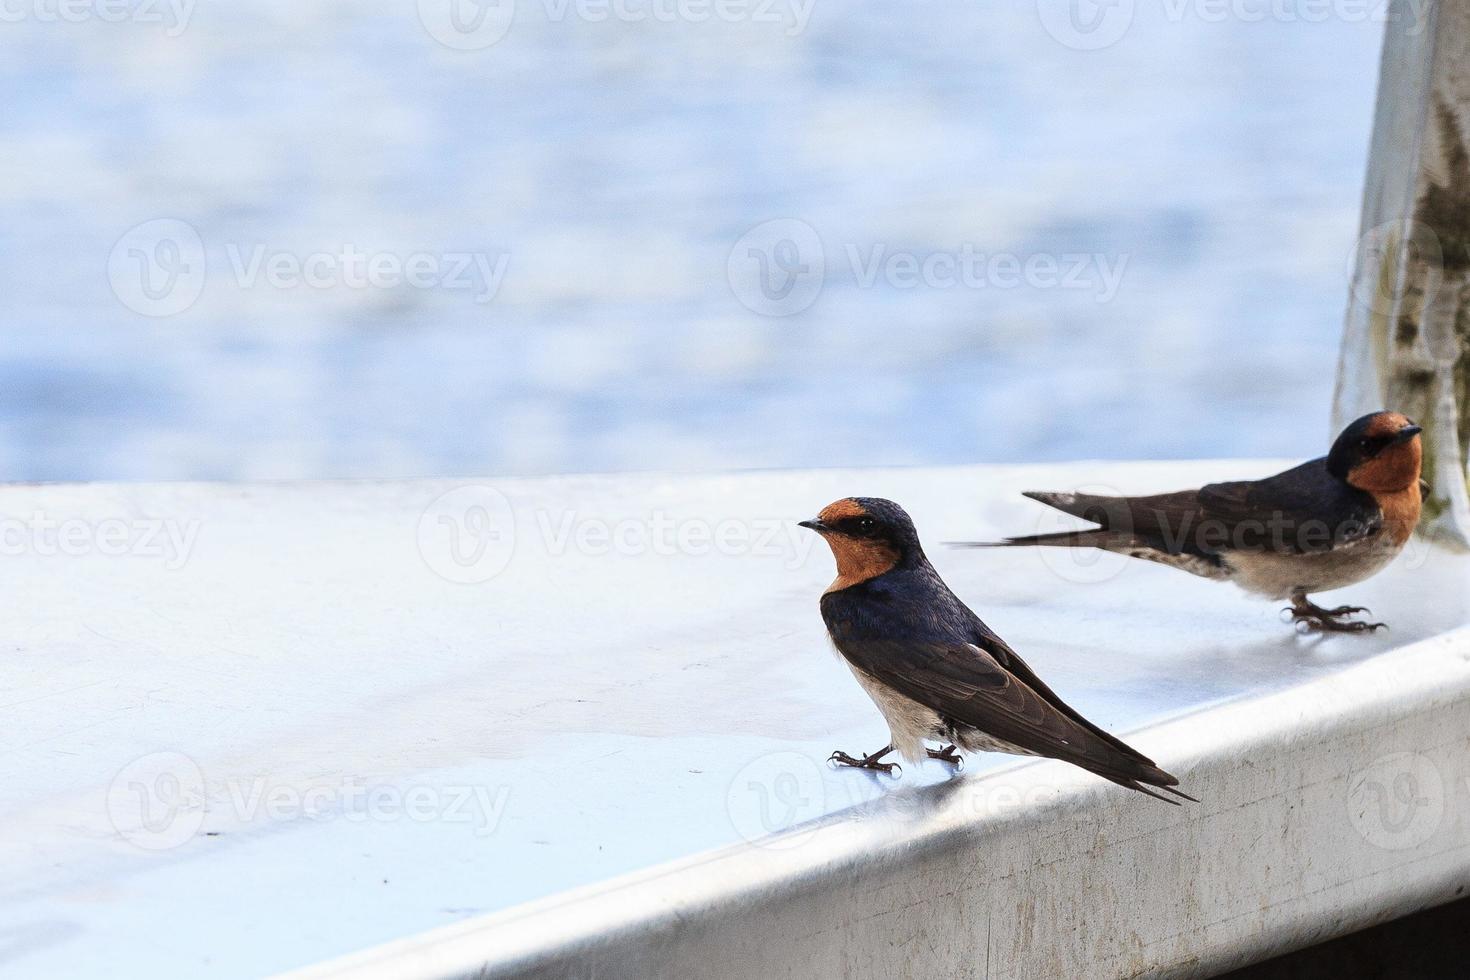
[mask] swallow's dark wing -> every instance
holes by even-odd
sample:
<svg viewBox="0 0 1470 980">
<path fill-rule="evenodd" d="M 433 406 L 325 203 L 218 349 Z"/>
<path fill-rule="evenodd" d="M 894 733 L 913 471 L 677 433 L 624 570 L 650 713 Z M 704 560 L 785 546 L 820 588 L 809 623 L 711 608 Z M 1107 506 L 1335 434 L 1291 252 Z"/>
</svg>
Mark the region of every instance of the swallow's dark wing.
<svg viewBox="0 0 1470 980">
<path fill-rule="evenodd" d="M 1265 550 L 1289 553 L 1320 553 L 1376 534 L 1382 528 L 1382 512 L 1371 495 L 1348 485 L 1327 471 L 1324 459 L 1316 459 L 1264 480 L 1219 483 L 1206 486 L 1198 492 L 1202 518 L 1200 537 L 1206 538 L 1213 534 L 1223 539 L 1219 546 L 1242 550 Z"/>
<path fill-rule="evenodd" d="M 1347 484 L 1328 473 L 1324 459 L 1317 459 L 1263 480 L 1215 483 L 1196 490 L 1137 497 L 1114 497 L 1076 493 L 1029 492 L 1025 495 L 1100 526 L 1096 528 L 1008 539 L 1010 545 L 1086 545 L 1162 560 L 1206 576 L 1218 574 L 1218 554 L 1231 550 L 1266 550 L 1289 553 L 1322 552 L 1379 532 L 1383 515 L 1371 495 Z"/>
<path fill-rule="evenodd" d="M 1177 780 L 1143 756 L 1103 734 L 1070 709 L 1061 708 L 1050 699 L 998 662 L 994 655 L 975 643 L 845 638 L 835 637 L 839 651 L 853 666 L 905 696 L 936 711 L 947 720 L 974 729 L 1037 754 L 1066 761 L 1131 788 L 1143 790 L 1139 783 L 1163 787 L 1177 785 Z"/>
<path fill-rule="evenodd" d="M 1119 739 L 1089 721 L 1069 705 L 1036 675 L 1026 662 L 1000 637 L 991 630 L 978 617 L 974 617 L 976 632 L 975 643 L 992 656 L 998 664 L 1045 699 L 1055 708 L 1102 739 L 1109 742 L 1116 748 L 1148 766 L 1154 766 L 1153 761 Z"/>
</svg>

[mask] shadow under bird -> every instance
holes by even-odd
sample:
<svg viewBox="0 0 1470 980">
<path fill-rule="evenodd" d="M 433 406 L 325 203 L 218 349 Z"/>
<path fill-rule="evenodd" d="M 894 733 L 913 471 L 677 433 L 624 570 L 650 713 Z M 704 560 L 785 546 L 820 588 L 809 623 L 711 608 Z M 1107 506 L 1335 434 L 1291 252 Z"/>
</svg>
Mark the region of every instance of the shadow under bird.
<svg viewBox="0 0 1470 980">
<path fill-rule="evenodd" d="M 1421 428 L 1401 414 L 1381 410 L 1354 421 L 1338 437 L 1327 455 L 1262 480 L 1215 483 L 1196 490 L 1135 497 L 1030 491 L 1024 495 L 1100 526 L 1092 528 L 1011 538 L 997 543 L 957 543 L 960 547 L 1053 546 L 1091 547 L 1164 564 L 1207 578 L 1231 581 L 1247 591 L 1274 599 L 1291 599 L 1291 620 L 1310 632 L 1372 632 L 1385 624 L 1345 619 L 1366 609 L 1349 605 L 1326 609 L 1308 600 L 1309 595 L 1354 584 L 1375 575 L 1401 552 L 1419 521 L 1423 497 Z"/>
<path fill-rule="evenodd" d="M 836 561 L 838 576 L 821 598 L 820 609 L 833 644 L 885 718 L 891 733 L 890 745 L 859 759 L 838 750 L 828 760 L 843 765 L 889 772 L 898 767 L 881 759 L 896 750 L 906 761 L 929 757 L 959 764 L 958 751 L 993 751 L 1063 760 L 1119 784 L 1173 804 L 1177 801 L 1150 791 L 1151 786 L 1194 801 L 1176 788 L 1178 780 L 1139 752 L 1085 719 L 1042 682 L 1020 657 L 951 592 L 925 556 L 912 521 L 902 507 L 885 499 L 858 497 L 836 501 L 802 524 L 827 540 Z M 947 746 L 941 750 L 927 748 L 925 739 Z"/>
</svg>

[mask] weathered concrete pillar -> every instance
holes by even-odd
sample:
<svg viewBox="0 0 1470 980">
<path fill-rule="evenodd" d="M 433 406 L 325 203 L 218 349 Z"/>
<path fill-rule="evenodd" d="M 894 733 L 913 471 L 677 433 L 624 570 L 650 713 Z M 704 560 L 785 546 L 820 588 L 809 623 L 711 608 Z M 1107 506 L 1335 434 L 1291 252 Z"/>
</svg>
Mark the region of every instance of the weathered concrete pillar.
<svg viewBox="0 0 1470 980">
<path fill-rule="evenodd" d="M 1427 5 L 1421 0 L 1394 0 L 1387 29 L 1356 267 L 1353 275 L 1334 409 L 1336 426 L 1383 406 L 1407 413 L 1426 428 L 1426 478 L 1432 487 L 1423 529 L 1443 540 L 1470 548 L 1470 495 L 1467 491 L 1467 460 L 1470 456 L 1470 145 L 1470 1 L 1450 0 Z"/>
</svg>

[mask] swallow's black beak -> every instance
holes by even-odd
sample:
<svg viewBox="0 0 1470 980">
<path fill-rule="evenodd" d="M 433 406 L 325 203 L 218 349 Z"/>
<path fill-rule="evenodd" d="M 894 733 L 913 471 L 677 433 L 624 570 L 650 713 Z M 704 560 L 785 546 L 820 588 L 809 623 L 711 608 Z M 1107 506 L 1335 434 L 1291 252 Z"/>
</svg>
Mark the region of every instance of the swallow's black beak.
<svg viewBox="0 0 1470 980">
<path fill-rule="evenodd" d="M 1406 442 L 1418 435 L 1423 431 L 1422 427 L 1417 425 L 1409 425 L 1399 431 L 1395 436 L 1393 440 L 1394 443 L 1401 443 Z"/>
<path fill-rule="evenodd" d="M 819 518 L 799 522 L 798 526 L 810 529 L 820 534 L 829 529 Z"/>
</svg>

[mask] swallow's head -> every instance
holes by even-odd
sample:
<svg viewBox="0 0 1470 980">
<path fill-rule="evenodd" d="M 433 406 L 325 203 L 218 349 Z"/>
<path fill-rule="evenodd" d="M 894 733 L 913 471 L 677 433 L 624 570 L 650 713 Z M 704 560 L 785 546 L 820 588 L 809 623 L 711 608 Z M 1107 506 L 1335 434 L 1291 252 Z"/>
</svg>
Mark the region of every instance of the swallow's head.
<svg viewBox="0 0 1470 980">
<path fill-rule="evenodd" d="M 880 575 L 901 564 L 923 557 L 916 530 L 908 515 L 898 504 L 882 498 L 848 497 L 826 506 L 815 519 L 800 522 L 800 526 L 815 530 L 828 542 L 837 563 L 839 581 L 851 586 Z"/>
<path fill-rule="evenodd" d="M 1336 440 L 1327 459 L 1328 470 L 1353 486 L 1371 492 L 1394 492 L 1415 485 L 1420 478 L 1422 459 L 1421 427 L 1403 415 L 1395 412 L 1382 411 L 1367 415 L 1350 424 Z"/>
</svg>

